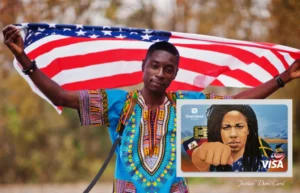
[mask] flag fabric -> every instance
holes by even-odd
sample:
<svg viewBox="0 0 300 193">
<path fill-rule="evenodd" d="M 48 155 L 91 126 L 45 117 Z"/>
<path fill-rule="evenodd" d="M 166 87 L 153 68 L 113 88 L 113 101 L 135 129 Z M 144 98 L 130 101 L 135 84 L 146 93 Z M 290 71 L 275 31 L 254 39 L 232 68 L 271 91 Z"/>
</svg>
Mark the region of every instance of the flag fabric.
<svg viewBox="0 0 300 193">
<path fill-rule="evenodd" d="M 295 59 L 300 58 L 300 50 L 276 44 L 244 41 L 195 34 L 132 28 L 101 26 L 68 25 L 58 24 L 33 23 L 16 24 L 21 30 L 26 52 L 31 60 L 35 60 L 39 69 L 65 89 L 70 90 L 106 88 L 115 88 L 134 85 L 142 82 L 141 64 L 150 45 L 159 41 L 168 41 L 176 46 L 180 54 L 180 61 L 178 74 L 168 90 L 189 90 L 200 91 L 209 85 L 231 87 L 253 87 L 261 84 L 271 79 L 284 71 L 292 64 Z M 51 103 L 35 86 L 29 78 L 22 73 L 22 69 L 15 59 L 14 66 L 30 85 L 34 92 Z"/>
</svg>

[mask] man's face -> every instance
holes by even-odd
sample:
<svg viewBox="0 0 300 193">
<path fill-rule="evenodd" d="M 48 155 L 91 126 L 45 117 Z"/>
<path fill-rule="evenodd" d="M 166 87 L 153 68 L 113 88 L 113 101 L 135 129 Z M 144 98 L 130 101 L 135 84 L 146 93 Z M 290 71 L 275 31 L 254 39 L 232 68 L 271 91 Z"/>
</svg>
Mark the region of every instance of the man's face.
<svg viewBox="0 0 300 193">
<path fill-rule="evenodd" d="M 147 61 L 143 61 L 142 70 L 144 73 L 143 75 L 144 87 L 151 91 L 156 92 L 165 92 L 171 83 L 175 78 L 177 74 L 178 68 L 178 61 L 177 57 L 170 53 L 166 51 L 162 50 L 156 50 L 145 60 Z"/>
<path fill-rule="evenodd" d="M 239 153 L 242 155 L 244 152 L 245 147 L 247 139 L 249 132 L 248 124 L 247 123 L 247 119 L 243 114 L 238 111 L 231 111 L 227 113 L 226 113 L 223 119 L 221 127 L 221 137 L 224 144 L 229 145 L 233 153 Z"/>
</svg>

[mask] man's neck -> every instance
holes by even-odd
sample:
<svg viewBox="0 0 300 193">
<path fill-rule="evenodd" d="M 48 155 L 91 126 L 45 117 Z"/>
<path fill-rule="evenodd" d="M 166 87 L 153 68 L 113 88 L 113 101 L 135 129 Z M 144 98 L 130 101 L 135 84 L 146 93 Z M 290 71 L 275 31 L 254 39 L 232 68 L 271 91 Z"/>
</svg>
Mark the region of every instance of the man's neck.
<svg viewBox="0 0 300 193">
<path fill-rule="evenodd" d="M 159 93 L 161 92 L 156 92 L 150 91 L 146 89 L 145 90 L 145 86 L 141 91 L 141 93 L 145 101 L 145 103 L 149 109 L 154 109 L 158 107 L 164 103 L 165 96 L 165 92 Z"/>
</svg>

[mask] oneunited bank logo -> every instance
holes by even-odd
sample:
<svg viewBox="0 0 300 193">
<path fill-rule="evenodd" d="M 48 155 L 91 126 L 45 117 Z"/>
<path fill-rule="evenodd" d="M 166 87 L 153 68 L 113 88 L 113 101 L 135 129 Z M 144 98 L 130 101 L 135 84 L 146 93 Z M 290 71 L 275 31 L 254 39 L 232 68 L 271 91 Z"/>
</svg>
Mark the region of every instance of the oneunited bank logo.
<svg viewBox="0 0 300 193">
<path fill-rule="evenodd" d="M 198 109 L 196 108 L 192 108 L 191 110 L 192 114 L 197 114 L 198 113 Z"/>
<path fill-rule="evenodd" d="M 205 115 L 198 114 L 198 109 L 196 108 L 191 108 L 191 112 L 190 110 L 191 113 L 186 114 L 185 117 L 186 118 L 192 120 L 197 120 L 205 117 L 203 116 Z"/>
</svg>

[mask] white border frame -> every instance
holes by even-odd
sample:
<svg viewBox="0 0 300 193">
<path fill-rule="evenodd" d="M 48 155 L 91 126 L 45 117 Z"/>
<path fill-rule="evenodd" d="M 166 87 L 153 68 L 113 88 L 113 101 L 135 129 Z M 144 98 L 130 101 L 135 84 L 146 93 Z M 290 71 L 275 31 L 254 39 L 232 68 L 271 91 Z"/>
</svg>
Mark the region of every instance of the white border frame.
<svg viewBox="0 0 300 193">
<path fill-rule="evenodd" d="M 177 105 L 176 109 L 177 113 L 177 130 L 176 137 L 177 135 L 176 144 L 177 148 L 176 149 L 176 175 L 179 177 L 239 177 L 293 177 L 292 169 L 293 171 L 292 159 L 293 161 L 292 152 L 292 147 L 293 143 L 292 134 L 292 99 L 245 99 L 223 100 L 209 100 L 181 99 L 177 101 Z M 181 107 L 184 105 L 201 105 L 224 104 L 239 104 L 262 105 L 286 105 L 288 109 L 288 156 L 288 168 L 286 172 L 199 172 L 183 172 L 181 169 Z"/>
</svg>

